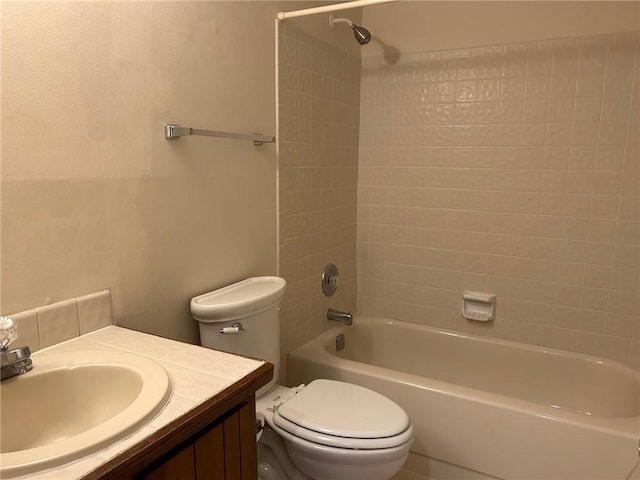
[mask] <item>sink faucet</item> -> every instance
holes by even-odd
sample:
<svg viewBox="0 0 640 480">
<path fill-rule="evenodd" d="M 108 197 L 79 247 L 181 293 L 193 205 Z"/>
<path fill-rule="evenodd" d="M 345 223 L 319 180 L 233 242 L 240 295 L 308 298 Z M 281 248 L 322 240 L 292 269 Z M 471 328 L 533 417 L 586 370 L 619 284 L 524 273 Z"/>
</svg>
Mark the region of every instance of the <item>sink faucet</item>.
<svg viewBox="0 0 640 480">
<path fill-rule="evenodd" d="M 353 321 L 353 315 L 349 312 L 344 312 L 333 308 L 329 308 L 327 312 L 327 317 L 329 320 L 341 322 L 348 326 L 352 325 Z"/>
<path fill-rule="evenodd" d="M 8 350 L 8 346 L 17 338 L 17 327 L 12 319 L 7 317 L 0 317 L 0 380 L 4 380 L 14 376 L 21 375 L 33 369 L 30 349 L 26 346 L 17 348 L 12 350 Z"/>
</svg>

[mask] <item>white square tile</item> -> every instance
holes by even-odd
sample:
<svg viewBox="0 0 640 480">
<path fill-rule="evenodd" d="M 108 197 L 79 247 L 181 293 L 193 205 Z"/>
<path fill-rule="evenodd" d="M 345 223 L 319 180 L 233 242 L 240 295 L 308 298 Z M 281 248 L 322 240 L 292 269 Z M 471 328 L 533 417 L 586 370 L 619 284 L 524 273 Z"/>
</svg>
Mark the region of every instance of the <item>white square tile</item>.
<svg viewBox="0 0 640 480">
<path fill-rule="evenodd" d="M 623 121 L 624 122 L 599 122 L 599 130 L 598 141 L 599 145 L 609 146 L 624 145 L 626 137 L 628 123 Z"/>
<path fill-rule="evenodd" d="M 76 299 L 69 300 L 42 307 L 36 309 L 38 321 L 41 349 L 76 337 L 80 334 L 79 328 L 78 309 Z"/>
<path fill-rule="evenodd" d="M 606 96 L 603 98 L 602 109 L 602 119 L 605 121 L 627 121 L 629 110 L 629 96 Z"/>
<path fill-rule="evenodd" d="M 160 413 L 156 417 L 152 419 L 150 425 L 155 429 L 159 429 L 176 419 L 180 417 L 197 406 L 198 402 L 188 398 L 182 397 L 174 392 L 171 397 L 170 401 Z"/>
<path fill-rule="evenodd" d="M 629 338 L 625 338 L 605 335 L 602 352 L 604 356 L 623 362 L 626 362 L 629 356 L 631 341 Z"/>
<path fill-rule="evenodd" d="M 543 122 L 546 120 L 548 103 L 547 99 L 526 99 L 523 104 L 523 118 L 522 118 L 524 122 Z"/>
<path fill-rule="evenodd" d="M 633 72 L 628 70 L 613 70 L 607 67 L 604 88 L 604 95 L 628 95 L 631 91 L 632 86 Z"/>
<path fill-rule="evenodd" d="M 592 45 L 594 46 L 585 47 L 579 49 L 579 63 L 578 67 L 579 71 L 595 71 L 604 70 L 606 63 L 606 45 Z"/>
<path fill-rule="evenodd" d="M 604 340 L 602 335 L 592 333 L 588 332 L 579 332 L 577 342 L 577 350 L 580 352 L 592 355 L 601 355 L 602 353 L 603 342 Z"/>
<path fill-rule="evenodd" d="M 551 80 L 549 93 L 552 98 L 563 97 L 571 97 L 575 95 L 576 91 L 576 73 L 559 73 L 551 76 Z"/>
<path fill-rule="evenodd" d="M 547 120 L 551 122 L 566 122 L 571 121 L 573 116 L 574 102 L 574 98 L 553 98 L 549 100 L 547 115 Z"/>
<path fill-rule="evenodd" d="M 173 394 L 192 400 L 195 402 L 201 402 L 213 396 L 232 384 L 231 380 L 217 376 L 200 372 L 196 370 L 164 361 L 157 361 L 167 372 L 171 378 Z"/>
<path fill-rule="evenodd" d="M 76 298 L 77 302 L 80 334 L 83 335 L 107 326 L 112 325 L 111 296 L 110 291 L 106 290 Z"/>
<path fill-rule="evenodd" d="M 536 75 L 549 74 L 551 69 L 551 61 L 552 57 L 551 52 L 547 51 L 537 51 L 533 52 L 528 52 L 527 57 L 526 75 Z"/>
<path fill-rule="evenodd" d="M 604 77 L 605 79 L 604 71 L 590 71 L 586 72 L 580 72 L 577 78 L 576 91 L 576 95 L 579 97 L 587 97 L 602 96 L 604 89 Z"/>
<path fill-rule="evenodd" d="M 598 142 L 599 129 L 600 123 L 598 122 L 575 122 L 571 124 L 571 146 L 595 146 Z"/>
<path fill-rule="evenodd" d="M 574 120 L 578 122 L 596 121 L 600 120 L 601 111 L 602 97 L 580 97 L 575 99 L 574 112 Z"/>
<path fill-rule="evenodd" d="M 39 336 L 37 315 L 36 310 L 29 310 L 8 316 L 16 322 L 18 336 L 17 339 L 12 346 L 14 348 L 24 346 L 28 346 L 32 353 L 40 349 L 40 341 Z"/>
<path fill-rule="evenodd" d="M 559 48 L 552 51 L 552 73 L 568 73 L 577 71 L 578 65 L 578 50 L 574 48 Z"/>
<path fill-rule="evenodd" d="M 527 76 L 525 80 L 524 97 L 527 98 L 545 98 L 548 96 L 550 87 L 550 75 L 536 75 L 534 76 Z"/>
</svg>

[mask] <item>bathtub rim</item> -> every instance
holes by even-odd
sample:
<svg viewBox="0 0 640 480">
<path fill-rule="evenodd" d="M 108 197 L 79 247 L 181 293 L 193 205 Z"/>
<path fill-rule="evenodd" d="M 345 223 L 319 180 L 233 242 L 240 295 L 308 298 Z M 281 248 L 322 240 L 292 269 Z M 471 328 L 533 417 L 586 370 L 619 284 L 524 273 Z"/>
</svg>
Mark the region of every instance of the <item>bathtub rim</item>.
<svg viewBox="0 0 640 480">
<path fill-rule="evenodd" d="M 386 324 L 400 324 L 413 329 L 424 329 L 436 333 L 443 334 L 449 336 L 458 337 L 487 344 L 496 344 L 530 351 L 541 352 L 548 355 L 561 356 L 577 359 L 601 365 L 605 365 L 624 372 L 636 377 L 640 383 L 640 371 L 636 372 L 629 366 L 619 361 L 601 356 L 578 352 L 574 352 L 553 347 L 532 344 L 494 337 L 485 336 L 467 332 L 462 332 L 441 327 L 437 327 L 374 315 L 364 315 L 358 314 L 354 316 L 354 325 L 357 325 L 358 320 L 365 321 L 379 321 Z M 343 327 L 340 325 L 336 325 L 332 328 L 338 328 Z"/>
</svg>

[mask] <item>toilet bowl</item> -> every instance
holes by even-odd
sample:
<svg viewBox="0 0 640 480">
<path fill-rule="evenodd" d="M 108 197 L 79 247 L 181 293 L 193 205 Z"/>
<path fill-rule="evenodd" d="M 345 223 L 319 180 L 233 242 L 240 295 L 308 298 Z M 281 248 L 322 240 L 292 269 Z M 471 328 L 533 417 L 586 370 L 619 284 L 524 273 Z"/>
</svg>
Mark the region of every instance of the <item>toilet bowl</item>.
<svg viewBox="0 0 640 480">
<path fill-rule="evenodd" d="M 400 470 L 408 455 L 413 437 L 413 429 L 409 418 L 399 406 L 387 398 L 369 389 L 348 383 L 322 379 L 314 380 L 306 386 L 288 388 L 276 384 L 277 373 L 273 373 L 275 379 L 257 392 L 256 411 L 265 429 L 258 443 L 260 480 L 387 480 Z M 279 371 L 279 329 L 278 306 L 287 284 L 280 277 L 255 277 L 193 298 L 191 302 L 192 315 L 200 323 L 201 345 L 229 352 L 262 358 L 273 363 L 275 372 Z"/>
<path fill-rule="evenodd" d="M 312 478 L 326 480 L 388 479 L 400 470 L 407 457 L 413 436 L 413 429 L 406 413 L 392 401 L 374 391 L 355 385 L 331 380 L 317 379 L 306 386 L 290 389 L 279 387 L 257 401 L 257 411 L 264 415 L 267 425 L 280 436 L 293 463 L 303 472 Z"/>
</svg>

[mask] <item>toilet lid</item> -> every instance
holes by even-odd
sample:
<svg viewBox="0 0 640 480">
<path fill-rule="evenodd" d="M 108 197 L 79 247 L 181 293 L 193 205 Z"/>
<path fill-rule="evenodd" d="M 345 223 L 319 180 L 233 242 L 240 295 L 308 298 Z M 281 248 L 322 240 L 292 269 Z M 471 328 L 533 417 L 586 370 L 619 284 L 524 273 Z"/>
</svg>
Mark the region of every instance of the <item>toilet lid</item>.
<svg viewBox="0 0 640 480">
<path fill-rule="evenodd" d="M 273 417 L 275 425 L 292 434 L 316 443 L 345 448 L 389 448 L 405 442 L 412 438 L 412 431 L 407 414 L 396 404 L 384 396 L 363 387 L 347 383 L 330 380 L 315 380 L 296 395 L 278 408 Z"/>
</svg>

